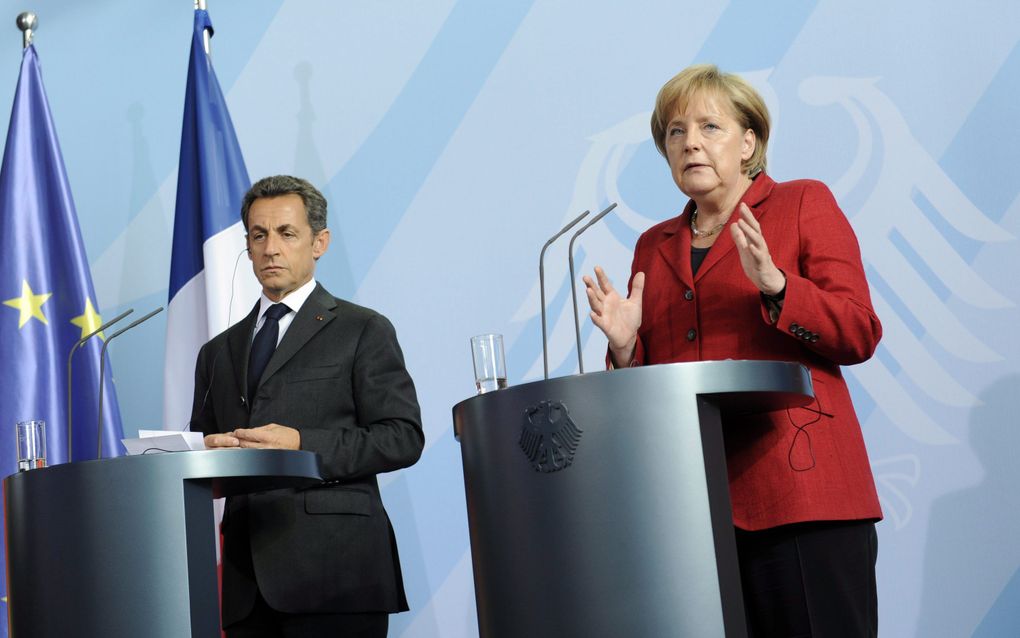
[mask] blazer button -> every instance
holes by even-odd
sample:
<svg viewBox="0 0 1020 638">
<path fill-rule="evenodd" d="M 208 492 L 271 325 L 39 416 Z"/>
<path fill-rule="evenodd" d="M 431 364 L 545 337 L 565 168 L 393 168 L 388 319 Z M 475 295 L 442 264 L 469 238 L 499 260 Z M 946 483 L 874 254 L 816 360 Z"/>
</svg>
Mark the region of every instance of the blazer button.
<svg viewBox="0 0 1020 638">
<path fill-rule="evenodd" d="M 796 330 L 794 331 L 797 337 L 803 337 L 806 331 L 803 327 L 798 326 Z"/>
<path fill-rule="evenodd" d="M 794 334 L 797 334 L 797 330 L 801 327 L 796 323 L 791 323 L 790 328 L 790 332 Z"/>
<path fill-rule="evenodd" d="M 696 330 L 692 328 L 688 330 L 686 337 L 688 341 L 694 341 L 696 338 L 697 334 Z"/>
<path fill-rule="evenodd" d="M 811 335 L 810 341 L 813 343 L 818 341 L 819 339 L 819 335 L 816 333 Z"/>
<path fill-rule="evenodd" d="M 683 292 L 684 299 L 690 301 L 694 299 L 694 293 L 692 290 L 688 289 Z"/>
</svg>

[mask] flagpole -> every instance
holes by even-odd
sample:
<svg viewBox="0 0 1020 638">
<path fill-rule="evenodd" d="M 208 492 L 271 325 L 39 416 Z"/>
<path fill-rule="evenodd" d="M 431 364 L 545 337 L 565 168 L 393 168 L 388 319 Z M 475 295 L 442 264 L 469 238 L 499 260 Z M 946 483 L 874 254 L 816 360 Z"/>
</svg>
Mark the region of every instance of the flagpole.
<svg viewBox="0 0 1020 638">
<path fill-rule="evenodd" d="M 209 29 L 204 29 L 203 34 L 203 43 L 204 49 L 207 55 L 211 54 L 210 53 L 210 36 Z M 206 10 L 206 0 L 194 0 L 194 5 L 196 10 Z"/>
<path fill-rule="evenodd" d="M 18 27 L 23 33 L 23 48 L 28 48 L 32 43 L 33 36 L 38 24 L 37 16 L 32 12 L 23 12 L 17 16 L 16 23 Z"/>
</svg>

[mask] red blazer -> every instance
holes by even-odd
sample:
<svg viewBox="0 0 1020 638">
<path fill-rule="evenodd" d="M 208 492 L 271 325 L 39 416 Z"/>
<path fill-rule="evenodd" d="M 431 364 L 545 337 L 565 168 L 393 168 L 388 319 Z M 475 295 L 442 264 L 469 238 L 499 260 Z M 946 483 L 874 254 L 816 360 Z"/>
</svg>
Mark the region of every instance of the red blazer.
<svg viewBox="0 0 1020 638">
<path fill-rule="evenodd" d="M 635 365 L 726 359 L 799 361 L 810 369 L 817 399 L 810 406 L 724 421 L 734 524 L 741 529 L 758 530 L 801 521 L 878 519 L 882 516 L 862 434 L 840 367 L 870 359 L 881 337 L 881 325 L 872 307 L 856 236 L 827 187 L 818 181 L 800 180 L 781 184 L 760 173 L 742 198 L 757 218 L 775 264 L 787 275 L 785 301 L 777 322 L 773 323 L 760 295 L 744 273 L 728 227 L 722 231 L 694 277 L 691 270 L 690 202 L 681 215 L 646 230 L 636 244 L 632 273 L 645 272 L 646 278 Z"/>
</svg>

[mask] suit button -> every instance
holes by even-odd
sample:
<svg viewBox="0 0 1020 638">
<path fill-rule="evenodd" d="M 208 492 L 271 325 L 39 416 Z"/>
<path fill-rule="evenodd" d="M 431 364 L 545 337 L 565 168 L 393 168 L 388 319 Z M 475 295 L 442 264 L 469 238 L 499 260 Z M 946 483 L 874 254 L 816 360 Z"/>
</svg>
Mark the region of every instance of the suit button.
<svg viewBox="0 0 1020 638">
<path fill-rule="evenodd" d="M 797 330 L 801 327 L 796 323 L 791 323 L 790 328 L 790 332 L 794 334 L 797 334 Z"/>
<path fill-rule="evenodd" d="M 798 326 L 796 330 L 794 331 L 795 335 L 799 337 L 803 337 L 806 331 L 803 327 Z"/>
<path fill-rule="evenodd" d="M 683 292 L 684 299 L 690 301 L 694 299 L 694 293 L 692 290 L 688 289 Z"/>
<path fill-rule="evenodd" d="M 688 341 L 694 341 L 696 338 L 697 334 L 696 330 L 692 328 L 688 330 L 686 337 Z"/>
<path fill-rule="evenodd" d="M 813 343 L 818 341 L 819 339 L 819 335 L 816 333 L 811 335 L 810 341 Z"/>
</svg>

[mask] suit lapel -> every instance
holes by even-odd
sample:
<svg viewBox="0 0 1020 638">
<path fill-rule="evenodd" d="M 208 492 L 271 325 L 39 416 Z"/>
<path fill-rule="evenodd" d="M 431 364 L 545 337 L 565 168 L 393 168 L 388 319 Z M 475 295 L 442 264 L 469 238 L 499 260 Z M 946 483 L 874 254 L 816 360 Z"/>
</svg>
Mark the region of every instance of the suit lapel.
<svg viewBox="0 0 1020 638">
<path fill-rule="evenodd" d="M 724 256 L 735 249 L 735 244 L 733 239 L 729 230 L 729 222 L 726 227 L 721 230 L 718 237 L 711 247 L 700 266 L 697 273 L 694 277 L 695 282 L 699 281 L 713 266 L 723 259 Z M 684 233 L 689 239 L 691 236 L 691 232 L 689 228 Z M 734 217 L 737 213 L 734 212 L 730 217 L 731 220 L 736 221 Z M 757 213 L 752 207 L 752 212 L 755 212 L 757 218 Z"/>
<path fill-rule="evenodd" d="M 698 270 L 697 274 L 694 278 L 695 283 L 701 279 L 707 272 L 727 255 L 734 250 L 736 246 L 728 227 L 739 219 L 739 213 L 740 203 L 747 203 L 756 219 L 760 221 L 764 211 L 756 207 L 768 197 L 775 183 L 768 175 L 761 173 L 751 184 L 731 214 L 725 228 L 720 231 L 720 235 L 712 246 Z M 680 234 L 686 237 L 688 249 L 686 254 L 690 253 L 691 232 L 688 225 Z"/>
<path fill-rule="evenodd" d="M 234 378 L 239 385 L 238 390 L 241 396 L 248 402 L 247 391 L 247 371 L 252 339 L 259 312 L 261 302 L 257 301 L 254 307 L 247 317 L 237 324 L 229 333 L 227 338 L 230 357 L 234 368 Z"/>
<path fill-rule="evenodd" d="M 278 371 L 317 333 L 335 318 L 336 301 L 320 284 L 316 284 L 315 289 L 298 312 L 269 361 L 258 385 L 260 385 Z M 247 368 L 247 357 L 245 365 Z"/>
<path fill-rule="evenodd" d="M 681 230 L 686 227 L 690 212 L 693 208 L 693 203 L 689 202 L 682 214 L 663 227 L 661 231 L 665 236 L 658 247 L 659 254 L 663 258 L 679 281 L 687 288 L 693 288 L 693 279 L 690 260 L 691 244 L 690 233 Z"/>
</svg>

